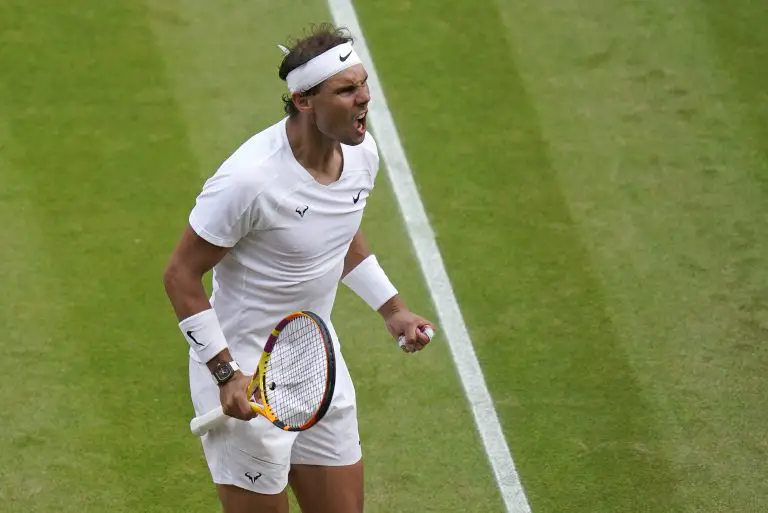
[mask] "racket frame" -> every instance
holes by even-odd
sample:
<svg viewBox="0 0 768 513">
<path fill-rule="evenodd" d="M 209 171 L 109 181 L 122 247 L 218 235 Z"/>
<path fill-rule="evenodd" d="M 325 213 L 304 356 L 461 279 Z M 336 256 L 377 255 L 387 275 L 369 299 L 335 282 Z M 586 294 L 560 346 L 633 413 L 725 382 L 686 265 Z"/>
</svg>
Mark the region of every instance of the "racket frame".
<svg viewBox="0 0 768 513">
<path fill-rule="evenodd" d="M 318 315 L 310 311 L 302 310 L 290 314 L 280 321 L 270 334 L 264 347 L 257 369 L 249 383 L 246 393 L 253 412 L 262 415 L 279 428 L 286 431 L 303 431 L 313 426 L 323 418 L 329 408 L 335 389 L 335 353 L 331 336 L 327 326 Z M 323 396 L 320 402 L 320 406 L 311 419 L 300 426 L 289 426 L 278 419 L 269 404 L 265 391 L 267 386 L 266 379 L 266 371 L 274 348 L 283 329 L 291 322 L 298 317 L 309 317 L 319 330 L 325 343 L 326 385 Z M 251 401 L 255 391 L 255 384 L 258 388 L 261 403 Z"/>
<path fill-rule="evenodd" d="M 252 411 L 263 416 L 278 428 L 287 431 L 303 431 L 309 429 L 322 419 L 327 412 L 333 397 L 335 388 L 336 367 L 335 352 L 333 340 L 325 323 L 317 314 L 306 310 L 300 310 L 292 313 L 283 318 L 272 330 L 266 342 L 256 369 L 247 387 L 246 392 Z M 319 407 L 311 419 L 299 427 L 287 425 L 278 419 L 268 402 L 266 394 L 266 371 L 271 357 L 280 334 L 287 325 L 298 317 L 309 317 L 319 330 L 324 342 L 326 371 L 326 386 Z M 191 431 L 198 436 L 202 436 L 210 430 L 224 422 L 228 417 L 223 411 L 223 407 L 219 406 L 213 410 L 192 419 L 190 426 Z M 253 401 L 257 386 L 260 402 Z"/>
</svg>

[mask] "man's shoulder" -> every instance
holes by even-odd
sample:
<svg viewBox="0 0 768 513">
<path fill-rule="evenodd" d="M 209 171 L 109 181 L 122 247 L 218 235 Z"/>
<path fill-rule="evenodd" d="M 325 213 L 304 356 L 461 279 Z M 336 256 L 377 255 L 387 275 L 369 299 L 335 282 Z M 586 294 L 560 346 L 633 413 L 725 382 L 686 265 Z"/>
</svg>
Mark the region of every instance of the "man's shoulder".
<svg viewBox="0 0 768 513">
<path fill-rule="evenodd" d="M 227 160 L 242 165 L 249 165 L 255 168 L 267 164 L 279 156 L 284 147 L 284 139 L 281 135 L 281 130 L 284 130 L 284 124 L 285 120 L 281 120 L 253 135 L 243 142 L 232 154 Z"/>
<path fill-rule="evenodd" d="M 278 173 L 284 147 L 283 140 L 280 136 L 281 121 L 251 136 L 236 149 L 220 166 L 216 174 L 239 185 L 252 186 L 262 186 L 273 179 Z"/>
</svg>

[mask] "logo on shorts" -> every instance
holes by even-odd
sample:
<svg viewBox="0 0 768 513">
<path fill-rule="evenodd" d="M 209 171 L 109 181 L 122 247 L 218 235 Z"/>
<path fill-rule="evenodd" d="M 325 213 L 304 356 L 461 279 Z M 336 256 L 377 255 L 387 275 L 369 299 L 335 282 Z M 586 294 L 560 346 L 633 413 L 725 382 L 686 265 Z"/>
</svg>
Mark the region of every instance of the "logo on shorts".
<svg viewBox="0 0 768 513">
<path fill-rule="evenodd" d="M 257 475 L 253 475 L 249 472 L 245 472 L 244 476 L 249 479 L 252 484 L 256 482 L 262 475 L 262 473 L 258 472 L 254 473 Z"/>
</svg>

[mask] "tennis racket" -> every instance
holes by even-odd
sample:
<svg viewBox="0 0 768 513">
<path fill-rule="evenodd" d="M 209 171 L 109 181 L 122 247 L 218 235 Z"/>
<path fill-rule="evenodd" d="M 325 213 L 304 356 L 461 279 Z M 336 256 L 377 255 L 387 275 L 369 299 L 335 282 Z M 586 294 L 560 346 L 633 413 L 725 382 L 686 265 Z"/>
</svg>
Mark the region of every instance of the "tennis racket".
<svg viewBox="0 0 768 513">
<path fill-rule="evenodd" d="M 333 397 L 335 382 L 335 359 L 332 339 L 326 325 L 318 315 L 308 311 L 297 311 L 283 318 L 272 331 L 265 345 L 257 367 L 247 387 L 246 393 L 253 411 L 265 417 L 277 427 L 286 431 L 305 431 L 323 418 Z M 196 435 L 201 436 L 224 422 L 228 417 L 220 406 L 191 420 L 190 429 Z"/>
</svg>

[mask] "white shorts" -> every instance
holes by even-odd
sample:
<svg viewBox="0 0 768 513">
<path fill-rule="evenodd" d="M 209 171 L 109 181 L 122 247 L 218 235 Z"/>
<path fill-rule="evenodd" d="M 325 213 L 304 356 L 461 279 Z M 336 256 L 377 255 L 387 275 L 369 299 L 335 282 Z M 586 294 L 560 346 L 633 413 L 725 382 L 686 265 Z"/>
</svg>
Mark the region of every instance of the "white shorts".
<svg viewBox="0 0 768 513">
<path fill-rule="evenodd" d="M 331 466 L 351 465 L 359 461 L 362 455 L 358 430 L 355 391 L 347 367 L 341 354 L 337 351 L 336 379 L 333 400 L 324 418 L 311 428 L 302 432 L 288 432 L 280 430 L 260 415 L 247 422 L 231 418 L 222 425 L 201 437 L 204 454 L 214 483 L 232 485 L 263 494 L 277 494 L 286 488 L 290 464 L 305 464 Z M 196 415 L 200 415 L 220 405 L 219 389 L 205 365 L 190 357 L 189 372 L 191 396 Z"/>
</svg>

